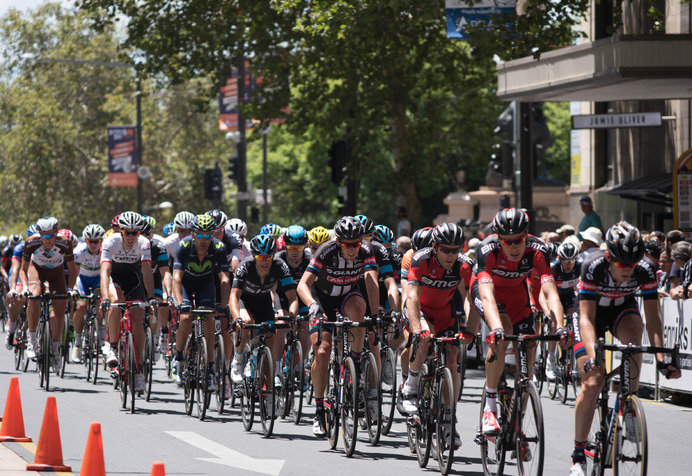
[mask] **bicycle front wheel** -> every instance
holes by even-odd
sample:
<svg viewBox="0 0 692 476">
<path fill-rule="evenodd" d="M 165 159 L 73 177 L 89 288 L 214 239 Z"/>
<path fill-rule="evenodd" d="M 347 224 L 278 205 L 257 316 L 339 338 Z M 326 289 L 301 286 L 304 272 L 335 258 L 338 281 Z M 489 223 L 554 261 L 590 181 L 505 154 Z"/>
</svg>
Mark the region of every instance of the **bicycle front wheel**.
<svg viewBox="0 0 692 476">
<path fill-rule="evenodd" d="M 70 320 L 69 316 L 66 311 L 64 316 L 63 331 L 60 343 L 59 352 L 60 364 L 58 372 L 58 376 L 61 378 L 64 378 L 65 367 L 70 354 L 69 350 L 71 341 L 70 334 Z"/>
<path fill-rule="evenodd" d="M 361 364 L 365 384 L 362 390 L 361 400 L 364 404 L 366 426 L 369 440 L 372 445 L 378 445 L 381 434 L 381 395 L 379 391 L 379 380 L 378 370 L 374 355 L 369 351 Z"/>
<path fill-rule="evenodd" d="M 189 335 L 185 347 L 184 355 L 181 372 L 183 382 L 184 394 L 185 410 L 187 415 L 191 415 L 194 405 L 195 393 L 196 361 L 196 347 L 194 343 L 194 335 Z"/>
<path fill-rule="evenodd" d="M 208 363 L 206 338 L 202 337 L 197 339 L 196 358 L 194 381 L 194 390 L 196 394 L 196 400 L 197 414 L 200 421 L 204 420 L 209 400 L 208 384 L 209 378 L 208 372 L 209 368 Z"/>
<path fill-rule="evenodd" d="M 482 433 L 483 417 L 483 411 L 485 406 L 486 396 L 485 390 L 483 390 L 480 407 L 480 418 L 479 423 L 478 438 L 480 442 L 481 460 L 485 476 L 500 476 L 503 474 L 506 454 L 504 444 L 504 436 L 501 432 L 498 436 L 487 436 Z M 497 398 L 497 405 L 498 415 L 503 413 L 501 398 Z"/>
<path fill-rule="evenodd" d="M 585 451 L 587 466 L 587 476 L 603 476 L 605 468 L 602 459 L 605 454 L 603 450 L 603 440 L 604 434 L 601 429 L 602 413 L 601 401 L 599 397 L 598 405 L 594 414 L 585 447 Z"/>
<path fill-rule="evenodd" d="M 150 401 L 153 378 L 153 368 L 155 360 L 154 357 L 154 338 L 151 329 L 147 326 L 145 336 L 145 344 L 144 353 L 142 361 L 142 370 L 146 385 L 145 396 L 145 401 Z"/>
<path fill-rule="evenodd" d="M 339 434 L 340 416 L 340 410 L 339 399 L 341 383 L 340 382 L 340 374 L 338 366 L 330 359 L 330 373 L 324 401 L 325 411 L 325 420 L 329 445 L 331 449 L 336 449 Z"/>
<path fill-rule="evenodd" d="M 630 395 L 622 402 L 621 409 L 618 419 L 613 440 L 612 463 L 614 476 L 645 476 L 647 472 L 648 454 L 648 441 L 646 421 L 643 408 L 638 396 Z"/>
<path fill-rule="evenodd" d="M 437 384 L 435 405 L 436 411 L 436 426 L 435 430 L 436 436 L 437 458 L 440 471 L 445 476 L 450 472 L 454 458 L 455 444 L 455 407 L 454 388 L 451 373 L 447 367 L 441 370 Z"/>
<path fill-rule="evenodd" d="M 300 343 L 296 341 L 293 345 L 291 355 L 289 370 L 289 376 L 288 381 L 291 391 L 290 391 L 292 400 L 291 407 L 291 411 L 294 424 L 299 424 L 301 419 L 302 414 L 303 396 L 304 392 L 305 372 L 302 349 Z"/>
<path fill-rule="evenodd" d="M 418 403 L 418 412 L 419 422 L 416 423 L 416 431 L 415 435 L 417 459 L 420 467 L 425 468 L 429 461 L 432 445 L 432 419 L 431 415 L 432 407 L 432 394 L 431 381 L 427 377 L 428 371 L 425 363 L 419 372 Z"/>
<path fill-rule="evenodd" d="M 116 379 L 114 377 L 114 385 L 120 390 L 121 406 L 123 409 L 127 407 L 128 386 L 127 367 L 127 350 L 128 348 L 126 335 L 121 335 L 118 341 L 118 362 Z"/>
<path fill-rule="evenodd" d="M 135 412 L 136 383 L 137 366 L 136 355 L 133 335 L 128 340 L 128 365 L 127 363 L 128 369 L 128 380 L 130 388 L 130 414 Z"/>
<path fill-rule="evenodd" d="M 358 422 L 357 395 L 358 397 L 358 376 L 355 368 L 355 364 L 351 357 L 347 357 L 343 363 L 343 376 L 341 388 L 341 424 L 343 428 L 343 437 L 344 449 L 347 456 L 352 456 L 355 450 L 357 438 Z"/>
<path fill-rule="evenodd" d="M 260 418 L 264 437 L 270 437 L 273 431 L 274 421 L 276 413 L 274 403 L 275 399 L 274 374 L 274 361 L 268 348 L 264 346 L 258 356 L 258 367 L 257 369 L 259 381 L 259 394 Z"/>
<path fill-rule="evenodd" d="M 381 359 L 382 365 L 382 373 L 380 382 L 381 404 L 382 434 L 386 436 L 389 432 L 393 423 L 396 404 L 397 388 L 397 358 L 396 354 L 391 348 L 387 348 L 383 354 Z"/>
<path fill-rule="evenodd" d="M 250 346 L 246 344 L 243 356 L 243 369 L 244 373 L 243 382 L 239 384 L 241 416 L 245 431 L 250 431 L 253 425 L 254 419 L 255 386 L 256 364 L 251 352 Z"/>
<path fill-rule="evenodd" d="M 215 393 L 216 405 L 216 409 L 219 415 L 223 414 L 225 403 L 226 381 L 227 373 L 225 355 L 225 347 L 223 339 L 221 335 L 217 335 L 215 338 L 214 361 L 214 369 L 217 387 Z"/>
<path fill-rule="evenodd" d="M 515 421 L 519 423 L 516 435 L 516 459 L 520 476 L 537 476 L 542 475 L 543 471 L 545 441 L 542 408 L 538 392 L 533 382 L 526 382 L 522 390 L 523 405 L 515 406 Z"/>
<path fill-rule="evenodd" d="M 42 349 L 43 360 L 42 362 L 45 390 L 49 392 L 49 383 L 51 371 L 51 361 L 54 357 L 52 351 L 52 332 L 50 322 L 48 319 L 43 326 L 44 332 L 42 342 L 43 351 Z"/>
<path fill-rule="evenodd" d="M 87 316 L 83 330 L 81 348 L 82 346 L 82 357 L 86 380 L 91 381 L 93 377 L 94 362 L 93 359 L 93 349 L 96 345 L 92 339 L 92 328 L 94 324 L 89 316 Z"/>
</svg>

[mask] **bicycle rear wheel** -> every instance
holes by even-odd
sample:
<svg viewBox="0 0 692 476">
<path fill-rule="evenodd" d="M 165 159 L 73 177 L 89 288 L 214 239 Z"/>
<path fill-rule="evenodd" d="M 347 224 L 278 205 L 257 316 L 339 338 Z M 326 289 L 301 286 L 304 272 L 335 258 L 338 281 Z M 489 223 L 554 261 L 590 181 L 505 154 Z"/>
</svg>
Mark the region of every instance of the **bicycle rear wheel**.
<svg viewBox="0 0 692 476">
<path fill-rule="evenodd" d="M 194 405 L 195 393 L 196 361 L 196 347 L 194 343 L 194 336 L 190 335 L 187 340 L 184 353 L 181 372 L 181 377 L 183 381 L 185 409 L 187 415 L 191 415 Z"/>
<path fill-rule="evenodd" d="M 526 382 L 523 388 L 522 396 L 524 410 L 523 413 L 519 405 L 515 406 L 515 421 L 519 423 L 518 427 L 519 431 L 516 435 L 516 459 L 520 476 L 537 476 L 542 475 L 543 471 L 545 443 L 542 407 L 538 393 L 533 382 Z"/>
<path fill-rule="evenodd" d="M 558 346 L 555 351 L 555 357 L 554 378 L 551 380 L 547 378 L 547 382 L 550 398 L 553 399 L 558 399 L 562 401 L 562 396 L 565 386 L 564 381 L 565 377 L 564 372 L 566 367 L 561 362 L 561 355 L 564 351 Z"/>
<path fill-rule="evenodd" d="M 121 404 L 121 408 L 127 408 L 128 384 L 127 368 L 128 356 L 127 357 L 128 350 L 127 337 L 124 335 L 118 339 L 118 359 L 117 374 L 113 384 L 120 390 Z"/>
<path fill-rule="evenodd" d="M 241 413 L 244 429 L 249 432 L 253 426 L 254 414 L 255 388 L 256 362 L 253 362 L 250 346 L 246 344 L 243 356 L 243 370 L 245 374 L 243 378 L 243 382 L 239 385 Z"/>
<path fill-rule="evenodd" d="M 292 402 L 292 398 L 289 379 L 290 373 L 291 358 L 293 350 L 288 343 L 287 343 L 283 350 L 281 358 L 279 362 L 279 372 L 278 376 L 281 382 L 281 385 L 276 393 L 277 399 L 276 404 L 276 412 L 279 417 L 283 419 L 287 418 L 290 413 Z"/>
<path fill-rule="evenodd" d="M 562 350 L 567 353 L 565 357 L 564 364 L 560 367 L 561 373 L 561 382 L 562 384 L 561 403 L 565 405 L 567 401 L 568 389 L 571 383 L 571 372 L 572 374 L 570 351 L 568 350 Z"/>
<path fill-rule="evenodd" d="M 58 374 L 59 378 L 64 378 L 65 367 L 70 354 L 69 350 L 71 341 L 70 332 L 70 319 L 68 314 L 69 308 L 68 304 L 68 309 L 63 317 L 64 320 L 62 336 L 60 341 L 59 352 L 60 364 Z"/>
<path fill-rule="evenodd" d="M 43 322 L 39 322 L 37 329 L 37 337 L 36 344 L 34 347 L 34 352 L 36 356 L 37 370 L 39 376 L 40 386 L 42 389 L 45 385 L 45 372 L 44 361 L 46 358 L 45 354 L 46 350 L 45 347 L 44 336 L 47 331 L 46 328 L 46 324 Z"/>
<path fill-rule="evenodd" d="M 273 431 L 275 416 L 276 416 L 274 404 L 276 396 L 274 384 L 274 361 L 268 348 L 264 347 L 258 355 L 258 368 L 257 368 L 259 383 L 259 395 L 260 419 L 264 437 L 270 437 Z"/>
<path fill-rule="evenodd" d="M 25 358 L 27 331 L 27 327 L 26 320 L 20 317 L 17 324 L 15 334 L 14 360 L 15 366 L 15 370 L 25 370 L 24 366 Z"/>
<path fill-rule="evenodd" d="M 202 336 L 201 338 L 197 338 L 195 371 L 194 378 L 194 390 L 196 394 L 196 400 L 197 414 L 200 421 L 204 421 L 209 400 L 208 384 L 209 378 L 208 370 L 209 370 L 206 338 Z"/>
<path fill-rule="evenodd" d="M 290 362 L 288 383 L 290 387 L 290 392 L 292 401 L 291 406 L 291 411 L 294 424 L 299 424 L 302 416 L 302 411 L 305 373 L 302 349 L 301 344 L 297 341 L 293 343 Z"/>
<path fill-rule="evenodd" d="M 305 378 L 306 378 L 308 383 L 307 387 L 306 404 L 311 405 L 313 400 L 314 394 L 314 389 L 311 378 L 311 372 L 312 366 L 314 359 L 314 354 L 312 349 L 310 349 L 309 354 L 307 361 L 306 374 Z"/>
<path fill-rule="evenodd" d="M 613 441 L 612 462 L 613 476 L 645 476 L 647 472 L 648 456 L 648 439 L 646 421 L 643 408 L 638 396 L 630 395 L 622 403 L 622 410 L 618 417 L 618 422 L 616 426 Z"/>
<path fill-rule="evenodd" d="M 450 472 L 454 458 L 455 444 L 455 407 L 454 388 L 451 373 L 448 368 L 444 368 L 441 372 L 437 383 L 436 400 L 435 404 L 436 412 L 436 426 L 435 430 L 436 436 L 437 458 L 440 471 L 445 476 Z"/>
<path fill-rule="evenodd" d="M 145 397 L 145 401 L 150 401 L 153 378 L 153 368 L 155 360 L 154 355 L 155 347 L 154 338 L 150 328 L 146 326 L 144 354 L 142 361 L 142 370 L 146 384 Z"/>
<path fill-rule="evenodd" d="M 364 402 L 365 418 L 368 436 L 369 440 L 372 445 L 377 445 L 380 439 L 382 426 L 382 420 L 381 395 L 379 389 L 380 380 L 377 366 L 374 355 L 369 351 L 361 363 L 361 370 L 363 373 L 364 387 L 359 401 Z"/>
<path fill-rule="evenodd" d="M 534 363 L 534 371 L 533 373 L 534 379 L 539 395 L 541 394 L 545 383 L 547 379 L 545 371 L 546 369 L 546 365 L 548 349 L 548 344 L 545 342 L 540 342 L 535 358 Z"/>
<path fill-rule="evenodd" d="M 504 436 L 502 433 L 493 437 L 482 434 L 483 412 L 485 406 L 486 396 L 485 390 L 483 390 L 480 407 L 480 414 L 479 427 L 477 439 L 479 441 L 481 453 L 481 460 L 485 476 L 498 476 L 502 475 L 504 471 L 505 459 L 506 455 L 504 443 Z M 497 409 L 499 414 L 505 413 L 502 407 L 502 402 L 500 398 L 497 399 Z"/>
<path fill-rule="evenodd" d="M 133 335 L 128 340 L 128 373 L 127 371 L 129 385 L 130 389 L 130 413 L 135 413 L 136 381 L 137 367 L 136 354 Z"/>
<path fill-rule="evenodd" d="M 397 388 L 397 358 L 396 354 L 391 348 L 387 348 L 383 354 L 381 359 L 382 367 L 382 377 L 380 381 L 381 405 L 381 412 L 382 428 L 381 433 L 386 436 L 391 428 L 394 419 L 394 415 L 396 404 Z"/>
<path fill-rule="evenodd" d="M 215 338 L 214 361 L 214 369 L 217 387 L 215 392 L 216 408 L 217 412 L 219 415 L 223 414 L 225 403 L 226 379 L 227 374 L 225 354 L 225 345 L 221 335 L 216 335 Z"/>
<path fill-rule="evenodd" d="M 355 450 L 357 438 L 358 424 L 358 411 L 357 407 L 358 389 L 358 376 L 355 368 L 355 364 L 350 356 L 343 361 L 343 377 L 341 389 L 341 424 L 343 428 L 342 437 L 344 445 L 344 449 L 347 456 L 352 456 Z"/>
<path fill-rule="evenodd" d="M 85 375 L 87 381 L 91 381 L 93 376 L 93 354 L 92 349 L 95 345 L 92 340 L 92 330 L 93 324 L 90 317 L 88 315 L 85 319 L 85 324 L 83 329 L 81 346 L 82 350 L 82 359 L 84 367 Z"/>
<path fill-rule="evenodd" d="M 330 361 L 330 373 L 324 401 L 325 413 L 325 422 L 327 431 L 328 441 L 331 449 L 336 449 L 339 434 L 340 416 L 340 411 L 339 398 L 341 386 L 339 368 L 334 362 Z"/>
<path fill-rule="evenodd" d="M 415 435 L 417 459 L 420 467 L 425 468 L 429 462 L 432 446 L 432 432 L 433 430 L 431 417 L 432 405 L 432 395 L 431 380 L 427 379 L 428 370 L 425 364 L 419 373 L 418 404 L 418 415 L 419 421 L 416 422 L 416 431 Z"/>
</svg>

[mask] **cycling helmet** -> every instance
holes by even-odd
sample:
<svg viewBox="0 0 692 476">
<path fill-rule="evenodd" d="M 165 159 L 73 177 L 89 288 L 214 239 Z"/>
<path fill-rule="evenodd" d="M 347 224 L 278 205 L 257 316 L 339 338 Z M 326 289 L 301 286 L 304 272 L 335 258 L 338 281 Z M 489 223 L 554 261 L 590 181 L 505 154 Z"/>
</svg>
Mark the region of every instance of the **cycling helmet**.
<svg viewBox="0 0 692 476">
<path fill-rule="evenodd" d="M 364 233 L 364 228 L 360 221 L 356 218 L 352 216 L 344 216 L 335 224 L 334 231 L 337 238 L 343 240 L 357 240 L 362 238 Z"/>
<path fill-rule="evenodd" d="M 18 234 L 13 234 L 9 236 L 8 241 L 10 245 L 15 245 L 22 241 L 22 236 Z"/>
<path fill-rule="evenodd" d="M 392 243 L 394 240 L 394 235 L 391 229 L 384 225 L 376 225 L 374 228 L 373 239 L 378 242 L 383 243 Z"/>
<path fill-rule="evenodd" d="M 260 230 L 260 234 L 265 234 L 270 236 L 274 238 L 276 238 L 282 234 L 282 229 L 279 225 L 272 223 L 271 223 L 264 225 Z"/>
<path fill-rule="evenodd" d="M 224 228 L 228 220 L 227 214 L 220 210 L 216 209 L 207 212 L 204 214 L 211 216 L 214 221 L 216 228 Z"/>
<path fill-rule="evenodd" d="M 432 237 L 433 227 L 426 227 L 415 231 L 411 239 L 411 242 L 413 250 L 416 251 L 432 246 Z"/>
<path fill-rule="evenodd" d="M 226 223 L 226 230 L 237 234 L 242 237 L 245 237 L 247 234 L 247 227 L 246 223 L 242 220 L 237 218 L 233 218 Z"/>
<path fill-rule="evenodd" d="M 0 235 L 0 250 L 4 249 L 9 243 L 9 240 L 7 236 L 6 235 L 2 235 L 1 237 Z"/>
<path fill-rule="evenodd" d="M 317 226 L 319 227 L 312 228 L 308 234 L 308 239 L 312 244 L 320 245 L 330 240 L 331 236 L 328 230 L 321 226 Z"/>
<path fill-rule="evenodd" d="M 261 234 L 254 237 L 250 242 L 250 248 L 254 256 L 264 254 L 273 255 L 276 250 L 276 242 L 274 238 L 265 234 Z"/>
<path fill-rule="evenodd" d="M 196 216 L 192 223 L 192 227 L 193 231 L 202 232 L 212 232 L 217 228 L 215 220 L 210 215 L 206 214 L 201 214 Z"/>
<path fill-rule="evenodd" d="M 36 224 L 36 231 L 39 233 L 45 233 L 58 230 L 58 222 L 56 218 L 52 217 L 43 217 L 38 220 Z"/>
<path fill-rule="evenodd" d="M 113 228 L 114 229 L 119 227 L 118 221 L 120 216 L 119 214 L 114 216 L 111 222 L 111 228 Z"/>
<path fill-rule="evenodd" d="M 177 230 L 183 229 L 184 230 L 188 230 L 192 228 L 192 224 L 195 217 L 192 213 L 185 211 L 177 213 L 174 219 L 174 223 Z"/>
<path fill-rule="evenodd" d="M 662 251 L 662 243 L 657 240 L 653 240 L 646 243 L 645 246 L 646 251 L 650 253 L 654 258 L 659 259 Z M 12 235 L 10 238 L 10 243 L 12 243 Z"/>
<path fill-rule="evenodd" d="M 175 224 L 172 222 L 171 222 L 164 225 L 163 230 L 163 232 L 164 236 L 168 236 L 175 232 Z"/>
<path fill-rule="evenodd" d="M 373 221 L 368 218 L 364 215 L 356 215 L 355 218 L 359 220 L 362 225 L 364 230 L 363 234 L 367 236 L 371 236 L 373 233 L 374 229 L 374 225 Z"/>
<path fill-rule="evenodd" d="M 529 229 L 529 219 L 527 214 L 523 210 L 515 208 L 508 208 L 497 213 L 494 218 L 492 223 L 494 232 L 500 235 L 512 235 L 524 233 Z"/>
<path fill-rule="evenodd" d="M 142 216 L 142 217 L 147 224 L 151 227 L 151 230 L 155 229 L 156 227 L 157 222 L 155 218 L 151 216 L 145 215 Z"/>
<path fill-rule="evenodd" d="M 119 215 L 118 224 L 121 229 L 136 230 L 141 230 L 144 224 L 144 221 L 142 217 L 139 213 L 131 211 L 127 211 Z"/>
<path fill-rule="evenodd" d="M 29 226 L 26 232 L 27 236 L 27 238 L 32 236 L 38 232 L 36 224 L 33 224 Z"/>
<path fill-rule="evenodd" d="M 145 218 L 143 222 L 142 226 L 140 230 L 141 234 L 147 236 L 153 231 L 153 227 L 150 224 Z"/>
<path fill-rule="evenodd" d="M 296 225 L 292 225 L 285 230 L 283 234 L 283 240 L 286 245 L 305 245 L 308 240 L 308 236 L 306 230 L 302 226 Z"/>
<path fill-rule="evenodd" d="M 57 232 L 57 236 L 71 243 L 73 247 L 77 246 L 79 242 L 78 241 L 76 237 L 69 229 L 61 229 Z"/>
<path fill-rule="evenodd" d="M 607 245 L 607 249 L 612 260 L 625 264 L 634 264 L 641 260 L 645 252 L 645 246 L 639 230 L 627 222 L 623 221 L 614 225 L 607 231 L 605 240 Z"/>
<path fill-rule="evenodd" d="M 84 229 L 82 234 L 82 238 L 86 240 L 89 239 L 103 239 L 105 234 L 105 230 L 98 224 L 88 224 Z"/>
<path fill-rule="evenodd" d="M 444 223 L 439 225 L 438 225 L 433 229 L 432 236 L 434 243 L 438 245 L 451 246 L 456 246 L 460 247 L 463 246 L 465 241 L 463 229 L 454 223 Z"/>
<path fill-rule="evenodd" d="M 550 242 L 545 244 L 546 247 L 548 252 L 548 257 L 551 261 L 557 258 L 558 256 L 558 249 L 560 245 L 559 243 Z"/>
<path fill-rule="evenodd" d="M 574 259 L 578 256 L 579 252 L 578 248 L 572 243 L 566 242 L 558 246 L 557 254 L 560 259 L 569 260 Z"/>
</svg>

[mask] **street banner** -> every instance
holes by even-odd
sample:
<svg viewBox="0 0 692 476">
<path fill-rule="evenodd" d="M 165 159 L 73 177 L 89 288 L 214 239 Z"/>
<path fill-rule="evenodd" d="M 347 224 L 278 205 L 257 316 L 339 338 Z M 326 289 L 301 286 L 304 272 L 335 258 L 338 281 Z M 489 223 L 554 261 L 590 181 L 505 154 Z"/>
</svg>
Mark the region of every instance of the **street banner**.
<svg viewBox="0 0 692 476">
<path fill-rule="evenodd" d="M 688 241 L 692 236 L 692 148 L 682 154 L 678 159 L 673 170 L 673 194 L 674 222 L 673 227 L 684 232 Z"/>
<path fill-rule="evenodd" d="M 137 173 L 136 126 L 107 126 L 108 142 L 108 156 L 109 186 L 132 187 L 136 187 L 138 182 Z"/>
<path fill-rule="evenodd" d="M 497 15 L 508 14 L 515 14 L 515 0 L 480 0 L 476 2 L 471 6 L 466 2 L 459 0 L 446 0 L 445 2 L 447 23 L 447 35 L 449 39 L 468 39 L 469 37 L 466 31 L 466 26 L 476 26 L 480 24 L 485 24 L 487 29 L 494 28 L 493 20 Z"/>
<path fill-rule="evenodd" d="M 240 101 L 239 90 L 239 83 L 240 79 L 237 71 L 233 73 L 232 77 L 227 79 L 225 83 L 220 89 L 218 103 L 219 101 L 219 127 L 221 131 L 238 131 L 238 114 L 237 107 Z M 256 78 L 249 73 L 249 63 L 245 62 L 245 96 L 243 104 L 247 104 L 251 101 L 253 93 L 256 88 Z M 246 129 L 251 128 L 246 126 Z"/>
</svg>

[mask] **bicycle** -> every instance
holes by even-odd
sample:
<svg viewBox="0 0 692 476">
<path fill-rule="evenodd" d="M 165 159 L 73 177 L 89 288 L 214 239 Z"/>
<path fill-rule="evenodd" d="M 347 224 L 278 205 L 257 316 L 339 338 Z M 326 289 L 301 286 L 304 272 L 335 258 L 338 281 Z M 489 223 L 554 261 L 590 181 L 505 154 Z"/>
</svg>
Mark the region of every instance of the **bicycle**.
<svg viewBox="0 0 692 476">
<path fill-rule="evenodd" d="M 259 402 L 260 418 L 264 437 L 270 437 L 273 431 L 275 416 L 275 408 L 274 403 L 276 390 L 273 384 L 274 374 L 274 361 L 270 351 L 266 344 L 266 335 L 280 329 L 289 327 L 289 323 L 278 323 L 269 320 L 259 324 L 244 324 L 240 321 L 235 321 L 234 328 L 237 332 L 236 347 L 240 345 L 240 332 L 235 329 L 238 325 L 244 329 L 253 329 L 257 331 L 257 335 L 245 346 L 243 367 L 244 371 L 243 382 L 235 387 L 240 400 L 241 416 L 245 431 L 251 431 L 254 422 L 255 402 Z"/>
<path fill-rule="evenodd" d="M 556 399 L 559 395 L 561 403 L 566 404 L 567 398 L 568 388 L 571 384 L 576 398 L 581 388 L 581 375 L 577 367 L 576 359 L 572 347 L 563 349 L 558 346 L 556 349 L 556 363 L 554 371 L 555 378 L 548 382 L 548 388 L 551 399 Z M 571 332 L 572 328 L 571 323 L 568 322 L 565 328 Z"/>
<path fill-rule="evenodd" d="M 398 355 L 390 345 L 391 338 L 397 339 L 400 335 L 401 330 L 398 315 L 392 316 L 392 311 L 385 311 L 381 310 L 377 323 L 376 332 L 376 341 L 380 346 L 381 370 L 381 377 L 379 380 L 379 392 L 381 396 L 381 434 L 387 436 L 393 423 L 397 396 L 397 357 Z"/>
<path fill-rule="evenodd" d="M 328 387 L 324 397 L 325 417 L 329 444 L 332 449 L 336 449 L 340 423 L 343 428 L 342 436 L 345 454 L 349 457 L 354 453 L 357 439 L 358 421 L 361 412 L 360 405 L 363 404 L 363 415 L 371 444 L 377 444 L 381 433 L 380 415 L 381 411 L 377 366 L 373 355 L 364 347 L 361 359 L 361 372 L 363 376 L 363 398 L 359 398 L 359 375 L 354 361 L 350 354 L 350 345 L 353 339 L 350 329 L 359 327 L 370 328 L 375 324 L 371 318 L 365 318 L 363 322 L 354 322 L 337 313 L 337 322 L 325 322 L 323 316 L 317 322 L 318 347 L 321 343 L 322 330 L 325 326 L 334 328 L 334 335 L 329 365 L 330 374 Z"/>
<path fill-rule="evenodd" d="M 640 353 L 671 353 L 672 362 L 679 367 L 678 348 L 646 346 L 606 344 L 601 337 L 596 344 L 596 362 L 600 363 L 604 361 L 604 351 L 622 352 L 621 364 L 606 374 L 597 405 L 597 412 L 594 416 L 586 444 L 587 474 L 594 476 L 602 476 L 607 468 L 612 468 L 614 476 L 621 474 L 646 476 L 648 460 L 648 439 L 646 421 L 642 404 L 630 387 L 631 366 L 630 357 Z M 617 375 L 619 379 L 619 386 L 612 406 L 608 405 L 609 384 Z"/>
<path fill-rule="evenodd" d="M 26 351 L 28 340 L 28 323 L 26 314 L 27 304 L 26 296 L 24 296 L 21 309 L 17 320 L 13 345 L 14 345 L 14 356 L 15 370 L 27 371 L 29 363 L 29 359 L 27 358 Z"/>
<path fill-rule="evenodd" d="M 158 304 L 159 307 L 168 307 L 169 311 L 168 326 L 161 329 L 162 342 L 161 343 L 161 350 L 164 354 L 164 360 L 166 373 L 169 378 L 171 377 L 172 367 L 177 351 L 176 346 L 176 335 L 178 327 L 178 322 L 177 309 L 169 300 Z"/>
<path fill-rule="evenodd" d="M 304 388 L 305 373 L 302 347 L 298 337 L 297 327 L 299 322 L 308 320 L 307 316 L 300 316 L 295 318 L 287 317 L 280 318 L 289 324 L 288 332 L 286 336 L 285 343 L 280 363 L 281 367 L 280 379 L 281 385 L 277 402 L 277 409 L 280 417 L 285 419 L 291 416 L 295 425 L 299 424 L 302 414 L 302 403 Z"/>
<path fill-rule="evenodd" d="M 49 391 L 49 385 L 52 359 L 57 357 L 53 355 L 52 346 L 53 341 L 50 322 L 51 302 L 54 300 L 63 300 L 71 298 L 67 295 L 50 294 L 48 291 L 44 291 L 40 296 L 29 296 L 28 299 L 41 301 L 40 306 L 41 306 L 39 323 L 37 329 L 37 337 L 38 347 L 35 351 L 40 384 L 47 391 Z"/>
<path fill-rule="evenodd" d="M 86 380 L 96 384 L 98 375 L 99 356 L 100 352 L 99 337 L 99 320 L 97 310 L 99 296 L 96 296 L 92 293 L 85 297 L 87 306 L 84 323 L 84 328 L 82 334 L 82 342 L 83 360 L 86 376 Z"/>
<path fill-rule="evenodd" d="M 551 385 L 546 373 L 546 369 L 548 360 L 549 350 L 547 341 L 543 340 L 543 337 L 550 334 L 550 327 L 549 316 L 546 316 L 542 310 L 536 310 L 534 314 L 538 317 L 536 320 L 539 327 L 538 332 L 539 340 L 534 360 L 533 380 L 536 385 L 538 393 L 540 396 L 546 381 L 549 393 L 551 389 Z"/>
<path fill-rule="evenodd" d="M 150 316 L 153 315 L 156 319 L 158 307 L 158 302 L 154 301 L 156 304 L 150 305 L 146 308 L 143 320 L 144 335 L 145 339 L 143 355 L 141 361 L 141 369 L 145 382 L 146 388 L 144 394 L 146 402 L 150 401 L 153 378 L 153 369 L 155 362 L 155 344 L 150 322 Z"/>
<path fill-rule="evenodd" d="M 74 328 L 70 317 L 73 310 L 74 298 L 71 296 L 67 304 L 63 318 L 63 331 L 60 339 L 58 355 L 60 359 L 58 374 L 59 378 L 64 378 L 65 368 L 70 355 L 70 347 L 74 342 Z"/>
<path fill-rule="evenodd" d="M 560 336 L 555 335 L 541 336 L 539 335 L 506 335 L 503 340 L 517 343 L 517 375 L 514 380 L 514 388 L 509 388 L 503 372 L 498 389 L 497 410 L 500 433 L 495 436 L 486 436 L 482 431 L 483 410 L 485 406 L 486 394 L 484 389 L 481 400 L 480 423 L 474 442 L 480 446 L 483 469 L 486 476 L 503 475 L 506 459 L 506 452 L 511 450 L 510 460 L 515 458 L 519 475 L 541 475 L 543 471 L 545 445 L 542 408 L 536 385 L 528 376 L 528 346 L 539 340 L 552 341 L 560 341 Z M 493 354 L 489 360 L 490 363 L 496 358 L 497 354 Z M 485 339 L 490 343 L 491 335 Z"/>
<path fill-rule="evenodd" d="M 192 319 L 192 332 L 188 337 L 185 347 L 181 373 L 183 384 L 186 415 L 190 415 L 196 405 L 199 420 L 204 421 L 211 398 L 211 393 L 208 389 L 209 376 L 208 355 L 208 345 L 204 333 L 204 324 L 208 315 L 216 312 L 212 309 L 191 309 Z M 178 313 L 183 312 L 179 308 Z"/>
<path fill-rule="evenodd" d="M 214 339 L 215 343 L 214 354 L 214 371 L 217 386 L 215 391 L 216 409 L 219 415 L 222 415 L 225 407 L 225 401 L 226 379 L 228 375 L 228 369 L 226 365 L 226 354 L 225 345 L 221 330 L 221 316 L 217 313 L 214 318 L 215 320 L 215 335 Z M 233 355 L 234 350 L 231 348 L 231 355 Z"/>
<path fill-rule="evenodd" d="M 454 386 L 451 373 L 447 367 L 446 356 L 446 346 L 453 343 L 458 346 L 459 334 L 448 337 L 435 337 L 431 339 L 431 344 L 428 351 L 428 356 L 419 373 L 417 413 L 407 418 L 407 431 L 413 433 L 409 438 L 414 440 L 419 467 L 426 468 L 433 448 L 440 471 L 444 476 L 450 472 L 453 461 L 455 446 L 456 402 L 454 391 Z M 420 334 L 416 334 L 413 338 L 410 361 L 414 362 L 417 352 Z"/>
<path fill-rule="evenodd" d="M 118 363 L 111 371 L 114 387 L 119 389 L 121 398 L 121 402 L 122 408 L 126 408 L 129 395 L 130 407 L 130 413 L 135 413 L 135 399 L 136 395 L 135 382 L 138 366 L 138 360 L 132 330 L 132 307 L 148 308 L 148 303 L 137 301 L 127 301 L 123 303 L 115 303 L 105 304 L 102 312 L 105 317 L 108 313 L 108 307 L 116 307 L 122 310 L 123 314 L 120 322 L 117 347 Z"/>
</svg>

